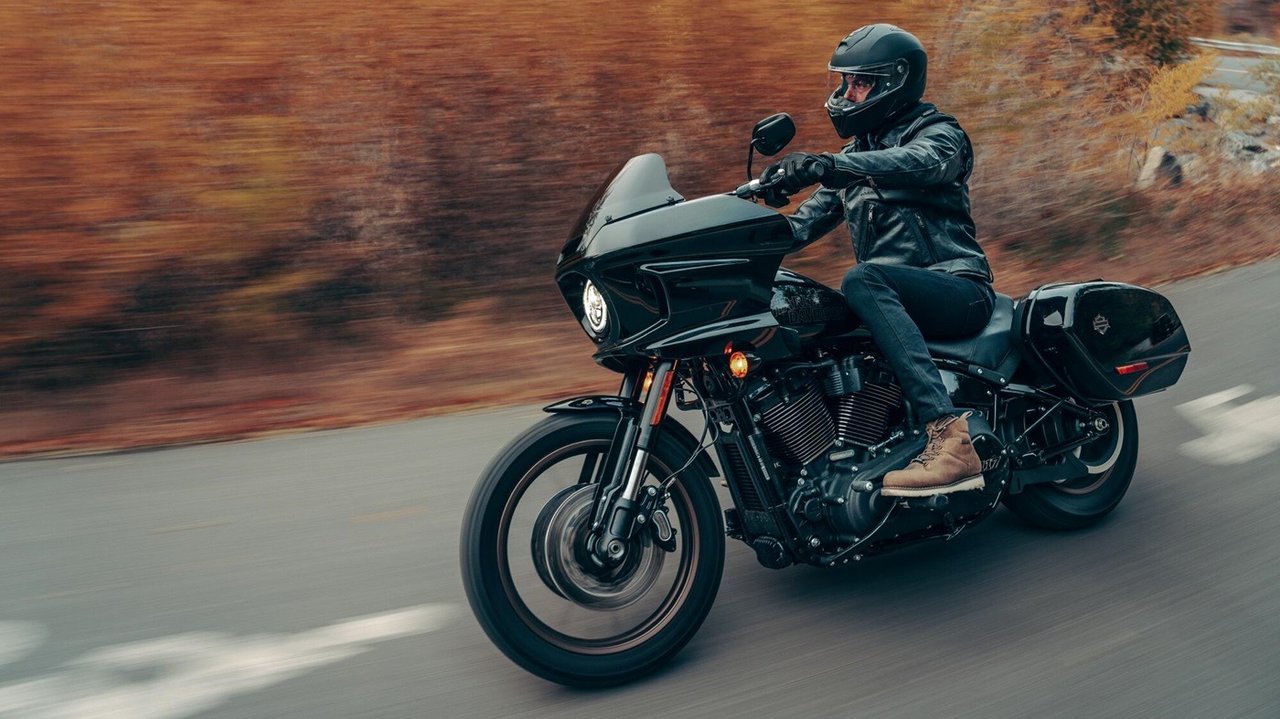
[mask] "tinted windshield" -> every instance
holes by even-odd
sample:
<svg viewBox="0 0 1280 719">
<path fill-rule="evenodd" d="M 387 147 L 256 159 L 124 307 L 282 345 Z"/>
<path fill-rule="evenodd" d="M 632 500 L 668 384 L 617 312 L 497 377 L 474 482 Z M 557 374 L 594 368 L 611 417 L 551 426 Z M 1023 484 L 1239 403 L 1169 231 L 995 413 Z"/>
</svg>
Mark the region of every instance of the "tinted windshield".
<svg viewBox="0 0 1280 719">
<path fill-rule="evenodd" d="M 684 198 L 671 187 L 664 162 L 659 155 L 650 153 L 632 158 L 607 179 L 577 223 L 570 239 L 581 237 L 586 241 L 604 224 L 635 215 L 644 211 L 681 202 Z"/>
</svg>

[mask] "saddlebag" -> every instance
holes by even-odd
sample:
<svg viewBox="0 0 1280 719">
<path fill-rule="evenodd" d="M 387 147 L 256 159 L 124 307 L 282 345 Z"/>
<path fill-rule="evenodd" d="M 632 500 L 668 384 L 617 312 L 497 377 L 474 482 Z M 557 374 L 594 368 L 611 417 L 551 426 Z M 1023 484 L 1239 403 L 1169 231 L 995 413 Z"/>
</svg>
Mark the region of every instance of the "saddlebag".
<svg viewBox="0 0 1280 719">
<path fill-rule="evenodd" d="M 1123 283 L 1095 281 L 1081 283 L 1046 285 L 1035 289 L 1019 305 L 1015 321 L 1028 357 L 1075 396 L 1092 401 L 1117 401 L 1156 392 L 1172 386 L 1181 376 L 1191 350 L 1187 334 L 1171 303 L 1156 291 Z"/>
</svg>

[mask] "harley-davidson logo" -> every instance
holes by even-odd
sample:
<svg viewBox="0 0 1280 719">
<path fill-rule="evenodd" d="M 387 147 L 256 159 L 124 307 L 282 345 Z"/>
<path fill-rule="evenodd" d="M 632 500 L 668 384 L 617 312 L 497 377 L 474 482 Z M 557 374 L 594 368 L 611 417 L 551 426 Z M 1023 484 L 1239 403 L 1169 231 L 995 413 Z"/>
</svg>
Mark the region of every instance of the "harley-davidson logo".
<svg viewBox="0 0 1280 719">
<path fill-rule="evenodd" d="M 1110 328 L 1110 324 L 1107 318 L 1102 315 L 1097 315 L 1093 321 L 1093 329 L 1103 336 Z"/>
</svg>

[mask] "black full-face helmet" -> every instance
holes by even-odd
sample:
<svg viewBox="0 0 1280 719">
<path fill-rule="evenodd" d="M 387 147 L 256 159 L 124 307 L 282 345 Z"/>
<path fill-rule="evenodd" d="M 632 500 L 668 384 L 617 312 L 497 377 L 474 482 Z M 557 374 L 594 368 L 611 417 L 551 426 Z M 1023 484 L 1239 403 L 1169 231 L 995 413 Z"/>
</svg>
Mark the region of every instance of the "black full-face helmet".
<svg viewBox="0 0 1280 719">
<path fill-rule="evenodd" d="M 843 39 L 835 50 L 829 63 L 830 85 L 836 87 L 827 99 L 826 108 L 838 134 L 843 138 L 870 133 L 919 101 L 925 90 L 927 71 L 927 56 L 923 46 L 915 36 L 895 26 L 887 24 L 875 24 L 859 28 Z M 852 83 L 863 89 L 871 87 L 865 98 L 858 103 L 846 96 Z"/>
</svg>

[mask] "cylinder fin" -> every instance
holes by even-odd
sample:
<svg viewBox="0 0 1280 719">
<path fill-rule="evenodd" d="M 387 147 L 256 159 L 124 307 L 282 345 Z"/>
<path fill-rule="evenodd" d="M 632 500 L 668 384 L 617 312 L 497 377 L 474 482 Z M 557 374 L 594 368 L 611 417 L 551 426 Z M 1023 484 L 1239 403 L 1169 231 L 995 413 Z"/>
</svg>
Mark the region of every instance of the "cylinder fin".
<svg viewBox="0 0 1280 719">
<path fill-rule="evenodd" d="M 823 400 L 823 394 L 816 383 L 808 386 L 800 393 L 793 394 L 789 400 L 776 402 L 761 412 L 761 422 L 765 429 L 770 449 L 795 462 L 805 464 L 819 457 L 835 440 L 836 432 L 832 417 Z"/>
<path fill-rule="evenodd" d="M 902 404 L 902 390 L 895 384 L 864 384 L 862 390 L 853 394 L 837 398 L 835 402 L 836 432 L 840 440 L 847 444 L 864 447 L 872 446 L 884 440 L 888 434 L 888 424 L 891 413 Z"/>
</svg>

